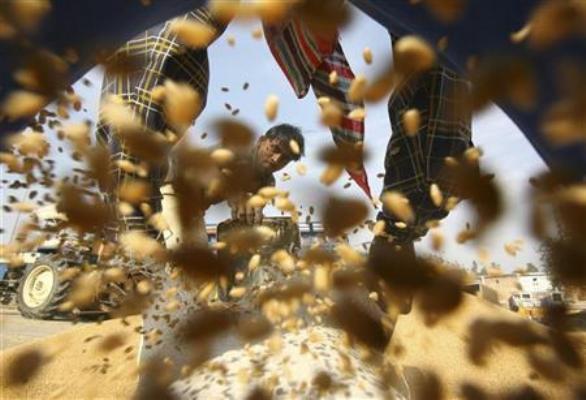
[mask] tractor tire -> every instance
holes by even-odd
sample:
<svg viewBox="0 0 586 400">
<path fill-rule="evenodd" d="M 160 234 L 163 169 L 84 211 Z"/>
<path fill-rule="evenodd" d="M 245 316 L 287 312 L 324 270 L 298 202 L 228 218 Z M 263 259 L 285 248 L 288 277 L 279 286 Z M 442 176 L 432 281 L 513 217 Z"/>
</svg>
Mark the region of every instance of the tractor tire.
<svg viewBox="0 0 586 400">
<path fill-rule="evenodd" d="M 68 266 L 65 260 L 59 261 L 55 255 L 41 256 L 32 264 L 26 267 L 25 271 L 20 281 L 17 292 L 17 308 L 24 317 L 32 319 L 50 319 L 66 315 L 58 311 L 58 307 L 67 296 L 71 284 L 71 280 L 65 280 L 61 278 L 61 272 Z"/>
</svg>

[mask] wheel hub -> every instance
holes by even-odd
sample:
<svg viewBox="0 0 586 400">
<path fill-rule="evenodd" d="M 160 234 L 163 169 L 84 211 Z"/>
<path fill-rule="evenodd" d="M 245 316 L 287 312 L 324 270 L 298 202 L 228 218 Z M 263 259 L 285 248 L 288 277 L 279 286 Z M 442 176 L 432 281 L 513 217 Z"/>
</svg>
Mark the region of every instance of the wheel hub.
<svg viewBox="0 0 586 400">
<path fill-rule="evenodd" d="M 34 268 L 24 281 L 23 300 L 26 305 L 31 308 L 38 307 L 44 303 L 50 295 L 55 281 L 55 275 L 52 269 L 46 265 L 41 265 Z"/>
</svg>

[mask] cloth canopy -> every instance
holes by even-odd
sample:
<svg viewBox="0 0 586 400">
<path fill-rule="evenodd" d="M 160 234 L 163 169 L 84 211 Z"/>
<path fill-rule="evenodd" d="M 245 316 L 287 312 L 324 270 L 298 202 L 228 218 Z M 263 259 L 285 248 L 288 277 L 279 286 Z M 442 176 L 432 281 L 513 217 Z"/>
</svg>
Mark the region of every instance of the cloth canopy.
<svg viewBox="0 0 586 400">
<path fill-rule="evenodd" d="M 440 55 L 440 61 L 465 75 L 467 59 L 471 56 L 482 57 L 493 55 L 512 55 L 522 57 L 534 68 L 538 84 L 536 106 L 529 110 L 520 109 L 506 102 L 496 102 L 517 125 L 547 164 L 552 167 L 561 167 L 571 171 L 580 178 L 586 176 L 586 146 L 582 143 L 561 147 L 556 147 L 543 138 L 539 128 L 543 115 L 559 97 L 556 84 L 559 61 L 571 59 L 586 71 L 586 36 L 577 37 L 540 52 L 531 49 L 524 44 L 516 44 L 511 41 L 510 35 L 525 25 L 533 9 L 543 2 L 539 0 L 467 0 L 463 16 L 453 23 L 443 23 L 433 16 L 423 4 L 413 5 L 406 1 L 372 0 L 350 0 L 354 5 L 394 33 L 401 35 L 416 33 L 434 44 L 442 37 L 448 37 L 448 46 Z M 203 5 L 206 0 L 152 0 L 147 7 L 138 1 L 100 0 L 60 0 L 52 2 L 52 10 L 31 42 L 61 55 L 71 48 L 78 52 L 81 60 L 70 68 L 69 81 L 74 82 L 93 66 L 93 51 L 97 48 L 109 48 L 114 49 L 138 33 L 158 23 Z M 17 86 L 12 77 L 12 72 L 22 61 L 22 54 L 9 41 L 0 41 L 0 101 Z M 27 121 L 0 121 L 0 136 L 23 127 Z"/>
</svg>

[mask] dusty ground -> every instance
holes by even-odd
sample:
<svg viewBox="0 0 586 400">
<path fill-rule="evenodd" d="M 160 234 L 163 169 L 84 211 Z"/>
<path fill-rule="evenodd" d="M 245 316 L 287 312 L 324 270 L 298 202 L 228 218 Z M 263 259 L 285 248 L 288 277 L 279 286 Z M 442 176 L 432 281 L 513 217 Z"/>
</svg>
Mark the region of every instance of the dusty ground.
<svg viewBox="0 0 586 400">
<path fill-rule="evenodd" d="M 134 328 L 141 324 L 141 317 L 131 317 L 125 321 L 113 320 L 98 324 L 93 323 L 77 326 L 48 337 L 33 340 L 28 343 L 10 348 L 0 353 L 0 396 L 1 400 L 16 399 L 122 399 L 130 397 L 136 384 L 137 362 L 137 348 L 139 337 Z M 41 362 L 25 363 L 25 369 L 39 367 L 36 373 L 24 384 L 9 385 L 11 368 L 23 354 L 38 354 Z M 35 321 L 40 327 L 48 323 Z"/>
<path fill-rule="evenodd" d="M 503 345 L 495 345 L 486 358 L 484 366 L 478 366 L 471 362 L 469 352 L 471 340 L 470 325 L 478 319 L 510 321 L 514 323 L 527 322 L 530 327 L 540 334 L 546 335 L 546 326 L 525 320 L 514 313 L 490 303 L 483 302 L 475 297 L 467 295 L 459 311 L 431 326 L 426 325 L 422 315 L 416 311 L 401 319 L 398 324 L 392 342 L 387 351 L 388 356 L 413 378 L 419 376 L 421 371 L 431 371 L 437 374 L 443 384 L 447 398 L 461 398 L 463 385 L 472 383 L 489 395 L 494 396 L 529 386 L 548 399 L 578 399 L 573 392 L 577 385 L 586 387 L 586 367 L 570 368 L 564 365 L 548 347 L 540 345 L 534 347 L 541 363 L 532 358 L 526 348 L 518 349 Z M 570 335 L 576 348 L 581 354 L 582 360 L 586 363 L 586 333 L 577 333 Z"/>
<path fill-rule="evenodd" d="M 56 334 L 75 327 L 71 322 L 63 321 L 42 321 L 23 318 L 15 308 L 0 307 L 0 352 L 21 344 L 29 343 L 33 340 Z"/>
<path fill-rule="evenodd" d="M 142 323 L 139 317 L 133 317 L 126 321 L 112 320 L 99 324 L 86 324 L 69 329 L 67 323 L 33 322 L 41 328 L 25 335 L 17 322 L 8 332 L 15 332 L 17 337 L 41 335 L 53 329 L 63 331 L 43 339 L 37 339 L 19 346 L 11 347 L 0 353 L 0 399 L 122 399 L 131 397 L 136 383 L 136 354 L 139 336 L 134 329 Z M 470 338 L 468 329 L 471 322 L 481 317 L 520 321 L 519 317 L 505 310 L 468 296 L 459 313 L 431 327 L 425 325 L 421 315 L 416 310 L 400 319 L 392 342 L 388 349 L 387 355 L 407 377 L 412 387 L 425 386 L 416 383 L 425 371 L 435 371 L 441 379 L 446 398 L 461 398 L 462 384 L 472 382 L 489 394 L 499 394 L 528 384 L 547 398 L 573 398 L 572 389 L 581 379 L 586 385 L 584 369 L 571 369 L 558 362 L 553 364 L 554 370 L 561 373 L 559 379 L 548 379 L 531 366 L 525 353 L 504 346 L 493 350 L 484 367 L 473 365 L 469 360 L 467 352 Z M 41 367 L 26 384 L 8 385 L 11 367 L 18 357 L 27 353 L 41 352 Z M 577 333 L 576 338 L 581 354 L 586 357 L 586 335 Z M 548 358 L 552 355 L 543 349 L 542 354 Z M 4 340 L 14 342 L 9 333 Z M 536 330 L 545 329 L 533 323 Z"/>
</svg>

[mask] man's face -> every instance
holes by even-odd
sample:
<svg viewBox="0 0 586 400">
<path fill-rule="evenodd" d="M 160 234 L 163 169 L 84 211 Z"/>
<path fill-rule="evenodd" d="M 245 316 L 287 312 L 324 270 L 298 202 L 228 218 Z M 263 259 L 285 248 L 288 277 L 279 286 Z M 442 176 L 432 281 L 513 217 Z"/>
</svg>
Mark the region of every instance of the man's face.
<svg viewBox="0 0 586 400">
<path fill-rule="evenodd" d="M 286 166 L 291 160 L 289 145 L 278 139 L 274 138 L 263 138 L 261 137 L 257 144 L 257 150 L 256 159 L 257 163 L 265 169 L 271 172 L 275 172 Z"/>
</svg>

